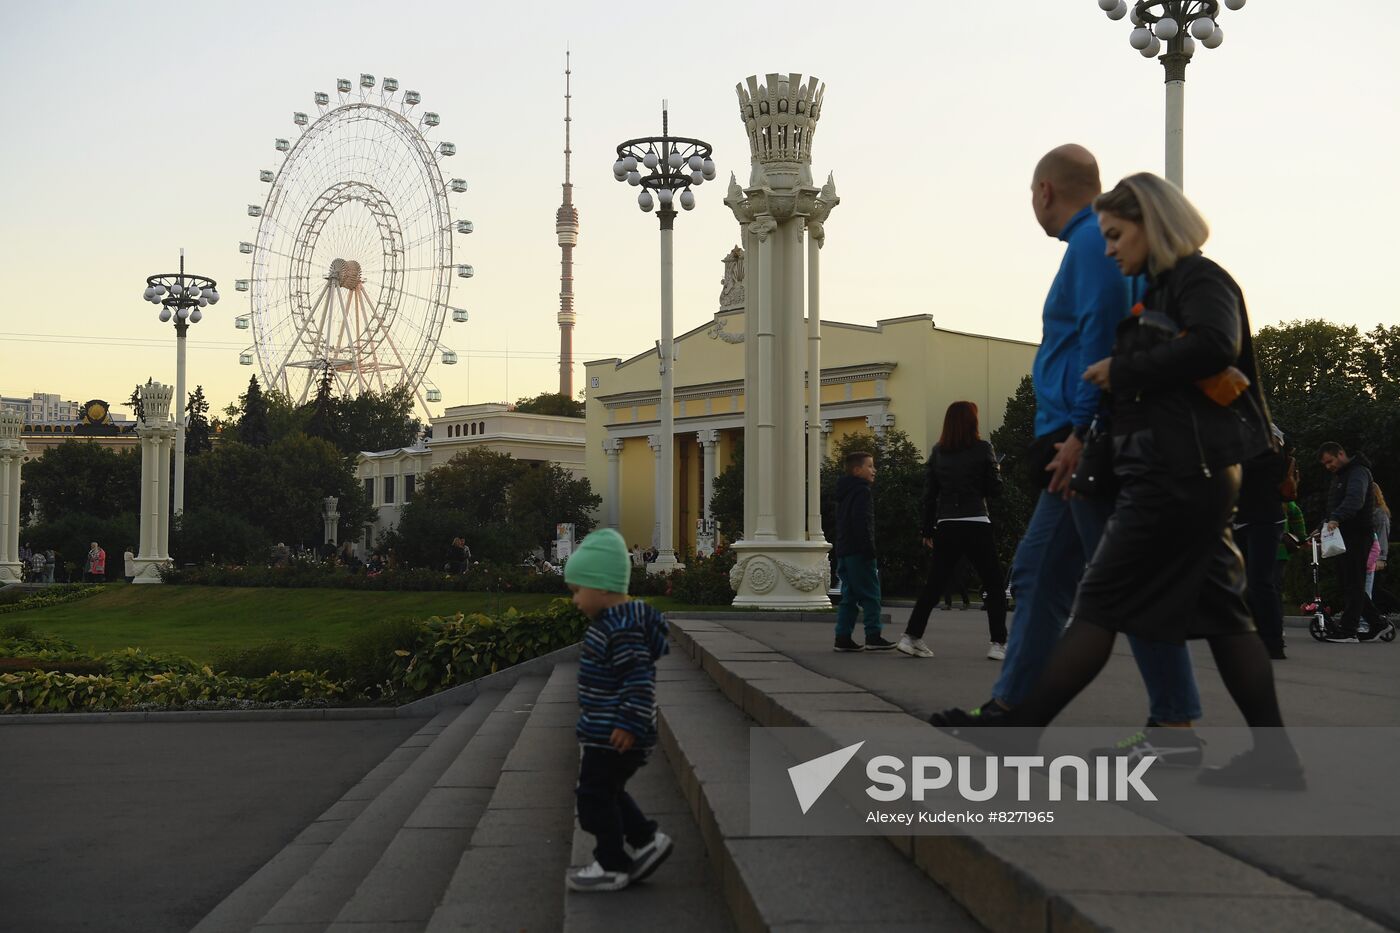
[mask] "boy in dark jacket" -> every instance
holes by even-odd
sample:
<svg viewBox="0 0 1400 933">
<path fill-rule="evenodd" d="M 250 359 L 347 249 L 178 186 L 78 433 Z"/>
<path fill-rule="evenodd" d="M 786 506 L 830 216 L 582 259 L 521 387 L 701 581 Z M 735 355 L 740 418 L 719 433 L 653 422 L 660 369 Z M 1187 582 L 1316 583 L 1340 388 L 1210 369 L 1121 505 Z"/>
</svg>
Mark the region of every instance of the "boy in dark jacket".
<svg viewBox="0 0 1400 933">
<path fill-rule="evenodd" d="M 873 485 L 876 473 L 874 458 L 869 452 L 851 452 L 845 459 L 846 474 L 838 481 L 836 491 L 836 515 L 833 552 L 841 585 L 841 601 L 838 607 L 834 651 L 890 650 L 896 644 L 881 637 L 881 597 L 876 558 L 873 523 Z M 865 645 L 856 644 L 852 637 L 858 613 L 864 609 Z"/>
<path fill-rule="evenodd" d="M 565 565 L 565 580 L 570 588 L 574 605 L 590 619 L 581 650 L 578 684 L 579 720 L 575 731 L 581 746 L 580 774 L 576 791 L 579 826 L 596 837 L 595 861 L 586 867 L 570 869 L 566 877 L 567 888 L 576 891 L 615 891 L 648 877 L 672 851 L 672 841 L 644 816 L 624 786 L 642 765 L 656 740 L 655 661 L 668 652 L 667 625 L 663 616 L 644 602 L 627 599 L 632 562 L 623 538 L 613 529 L 600 529 L 586 537 Z"/>
</svg>

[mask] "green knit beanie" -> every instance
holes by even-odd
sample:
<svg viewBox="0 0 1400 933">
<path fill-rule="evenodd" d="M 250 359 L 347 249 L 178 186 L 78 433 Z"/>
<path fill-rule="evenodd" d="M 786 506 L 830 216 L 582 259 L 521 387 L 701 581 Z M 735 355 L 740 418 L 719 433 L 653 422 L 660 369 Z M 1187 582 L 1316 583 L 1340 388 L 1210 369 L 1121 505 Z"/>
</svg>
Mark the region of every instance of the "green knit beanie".
<svg viewBox="0 0 1400 933">
<path fill-rule="evenodd" d="M 631 559 L 623 538 L 617 531 L 610 528 L 603 528 L 589 534 L 567 560 L 564 571 L 565 583 L 627 595 L 631 574 Z"/>
</svg>

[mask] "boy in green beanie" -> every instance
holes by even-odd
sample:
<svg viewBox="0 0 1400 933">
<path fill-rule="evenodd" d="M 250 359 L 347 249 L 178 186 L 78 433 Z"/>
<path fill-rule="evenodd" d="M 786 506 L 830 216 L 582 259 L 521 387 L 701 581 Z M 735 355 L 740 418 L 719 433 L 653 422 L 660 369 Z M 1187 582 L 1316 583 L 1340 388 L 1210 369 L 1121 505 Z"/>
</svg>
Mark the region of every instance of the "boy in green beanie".
<svg viewBox="0 0 1400 933">
<path fill-rule="evenodd" d="M 669 651 L 665 618 L 648 604 L 627 598 L 632 563 L 623 538 L 613 529 L 601 529 L 588 535 L 568 560 L 563 571 L 575 606 L 591 620 L 583 639 L 579 665 L 578 698 L 580 713 L 576 733 L 581 746 L 580 774 L 576 791 L 579 826 L 596 837 L 595 861 L 586 867 L 570 869 L 566 877 L 567 888 L 576 891 L 615 891 L 648 877 L 671 853 L 672 841 L 645 817 L 625 789 L 626 783 L 644 763 L 656 740 L 655 661 Z"/>
</svg>

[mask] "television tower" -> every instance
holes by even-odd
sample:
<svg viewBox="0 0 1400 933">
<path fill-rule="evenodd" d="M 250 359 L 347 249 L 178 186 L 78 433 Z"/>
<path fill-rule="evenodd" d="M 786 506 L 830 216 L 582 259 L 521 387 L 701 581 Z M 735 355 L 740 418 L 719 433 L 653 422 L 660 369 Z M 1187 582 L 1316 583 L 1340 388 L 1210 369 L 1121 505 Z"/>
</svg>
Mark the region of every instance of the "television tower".
<svg viewBox="0 0 1400 933">
<path fill-rule="evenodd" d="M 560 333 L 559 394 L 566 399 L 573 399 L 572 379 L 573 371 L 572 337 L 575 321 L 572 264 L 572 251 L 577 242 L 579 226 L 578 211 L 573 205 L 570 166 L 571 153 L 570 142 L 571 107 L 569 51 L 566 51 L 566 69 L 564 175 L 562 203 L 556 214 L 556 231 L 561 253 L 560 302 L 558 317 Z"/>
</svg>

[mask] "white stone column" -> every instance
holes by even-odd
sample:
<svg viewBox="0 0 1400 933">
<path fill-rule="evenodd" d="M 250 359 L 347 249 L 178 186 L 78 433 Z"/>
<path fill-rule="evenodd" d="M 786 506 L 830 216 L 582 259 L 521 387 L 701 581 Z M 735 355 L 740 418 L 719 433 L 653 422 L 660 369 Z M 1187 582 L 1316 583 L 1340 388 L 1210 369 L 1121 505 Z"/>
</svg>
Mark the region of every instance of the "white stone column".
<svg viewBox="0 0 1400 933">
<path fill-rule="evenodd" d="M 702 517 L 707 524 L 713 520 L 711 501 L 714 491 L 714 481 L 716 474 L 717 448 L 719 437 L 719 430 L 711 429 L 696 433 L 697 442 L 701 445 L 703 457 L 702 466 Z"/>
<path fill-rule="evenodd" d="M 825 419 L 820 421 L 821 441 L 821 454 L 824 461 L 830 454 L 830 447 L 831 435 L 833 430 L 832 421 L 828 419 Z"/>
<path fill-rule="evenodd" d="M 25 417 L 18 412 L 6 411 L 0 414 L 0 584 L 21 581 L 23 577 L 23 568 L 19 559 L 19 538 L 22 462 L 27 449 L 21 437 Z"/>
<path fill-rule="evenodd" d="M 807 509 L 806 531 L 808 541 L 825 541 L 821 520 L 821 465 L 825 455 L 824 432 L 829 430 L 829 423 L 821 420 L 820 252 L 824 242 L 824 225 L 831 211 L 840 201 L 835 193 L 834 178 L 830 175 L 820 197 L 807 219 L 808 244 L 807 317 Z"/>
<path fill-rule="evenodd" d="M 623 442 L 621 438 L 608 438 L 602 443 L 607 459 L 607 478 L 606 523 L 609 528 L 620 531 L 620 458 Z"/>
<path fill-rule="evenodd" d="M 177 428 L 169 416 L 174 389 L 159 383 L 149 383 L 141 387 L 142 415 L 137 427 L 142 453 L 142 466 L 140 552 L 135 561 L 136 572 L 133 582 L 139 584 L 161 584 L 160 570 L 171 563 L 168 549 L 171 500 L 171 461 Z"/>
<path fill-rule="evenodd" d="M 337 511 L 338 505 L 338 497 L 327 497 L 323 498 L 324 513 L 323 517 L 324 523 L 324 542 L 333 546 L 338 545 L 338 521 L 341 514 Z"/>
<path fill-rule="evenodd" d="M 653 452 L 655 461 L 654 474 L 653 519 L 652 548 L 660 550 L 661 516 L 663 508 L 661 497 L 662 491 L 661 475 L 662 463 L 662 448 L 660 435 L 654 434 L 648 436 L 648 442 Z"/>
<path fill-rule="evenodd" d="M 820 389 L 820 356 L 810 328 L 820 326 L 817 313 L 805 327 L 805 296 L 817 301 L 819 280 L 816 264 L 803 282 L 808 256 L 815 256 L 815 246 L 804 256 L 803 233 L 822 241 L 823 223 L 837 202 L 832 181 L 820 190 L 811 182 L 811 143 L 821 111 L 824 90 L 817 79 L 771 73 L 763 84 L 754 76 L 738 87 L 741 115 L 752 151 L 749 185 L 742 189 L 732 177 L 725 201 L 743 228 L 746 255 L 745 514 L 744 539 L 733 545 L 738 559 L 731 574 L 736 606 L 803 609 L 828 608 L 829 546 L 809 514 L 811 497 L 805 479 L 819 496 L 819 461 L 808 463 L 818 439 L 819 401 L 804 391 L 806 371 L 812 368 L 816 392 Z M 804 408 L 811 405 L 814 430 L 804 433 Z"/>
</svg>

